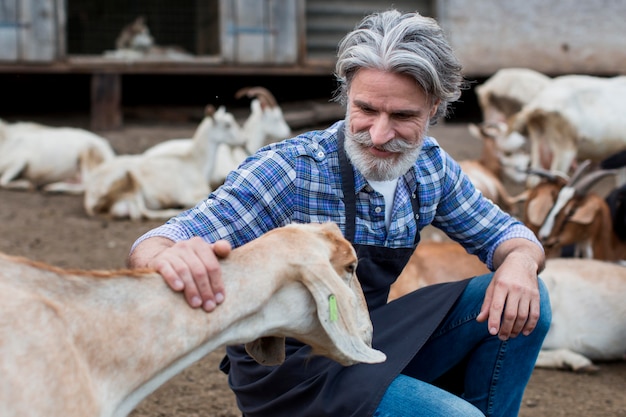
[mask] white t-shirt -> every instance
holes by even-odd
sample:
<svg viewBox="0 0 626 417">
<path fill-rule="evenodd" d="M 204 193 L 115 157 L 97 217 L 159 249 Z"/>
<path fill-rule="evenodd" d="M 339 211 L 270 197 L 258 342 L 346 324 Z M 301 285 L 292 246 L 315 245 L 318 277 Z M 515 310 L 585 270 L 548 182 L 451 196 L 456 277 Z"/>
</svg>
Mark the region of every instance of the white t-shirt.
<svg viewBox="0 0 626 417">
<path fill-rule="evenodd" d="M 398 182 L 398 178 L 392 180 L 386 181 L 376 181 L 368 180 L 368 182 L 375 190 L 383 195 L 385 203 L 385 224 L 388 231 L 390 226 L 394 199 L 397 186 Z"/>
</svg>

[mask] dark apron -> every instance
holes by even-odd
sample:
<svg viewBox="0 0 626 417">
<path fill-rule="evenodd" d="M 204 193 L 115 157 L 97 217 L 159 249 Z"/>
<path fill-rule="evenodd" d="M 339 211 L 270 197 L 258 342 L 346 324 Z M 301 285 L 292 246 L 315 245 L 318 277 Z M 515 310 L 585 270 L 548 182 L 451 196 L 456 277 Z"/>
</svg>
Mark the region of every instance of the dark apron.
<svg viewBox="0 0 626 417">
<path fill-rule="evenodd" d="M 328 358 L 310 355 L 310 347 L 292 339 L 287 339 L 286 348 L 287 358 L 281 366 L 268 367 L 260 365 L 247 355 L 242 345 L 228 347 L 226 355 L 219 368 L 229 375 L 229 385 L 236 395 L 238 404 L 245 417 L 320 417 L 324 416 L 351 417 L 372 416 L 388 386 L 402 371 L 429 338 L 463 291 L 468 281 L 455 282 L 429 286 L 387 303 L 389 288 L 399 275 L 411 256 L 414 248 L 391 248 L 367 245 L 353 244 L 358 256 L 357 276 L 364 291 L 374 329 L 373 347 L 382 351 L 387 355 L 387 360 L 379 364 L 361 364 L 345 367 Z M 354 243 L 356 207 L 353 169 L 343 150 L 343 132 L 339 134 L 339 152 L 346 217 L 346 238 Z M 412 201 L 414 213 L 418 213 L 418 201 L 416 197 Z M 415 246 L 419 241 L 419 232 L 415 239 Z"/>
</svg>

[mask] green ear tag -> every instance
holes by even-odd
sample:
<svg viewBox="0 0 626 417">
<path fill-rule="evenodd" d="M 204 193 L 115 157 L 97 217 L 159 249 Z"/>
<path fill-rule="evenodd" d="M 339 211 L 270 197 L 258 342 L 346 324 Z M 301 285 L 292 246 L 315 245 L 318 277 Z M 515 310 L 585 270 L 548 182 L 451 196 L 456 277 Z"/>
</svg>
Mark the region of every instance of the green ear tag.
<svg viewBox="0 0 626 417">
<path fill-rule="evenodd" d="M 334 322 L 338 320 L 338 312 L 336 298 L 334 294 L 329 295 L 329 308 L 330 322 Z"/>
</svg>

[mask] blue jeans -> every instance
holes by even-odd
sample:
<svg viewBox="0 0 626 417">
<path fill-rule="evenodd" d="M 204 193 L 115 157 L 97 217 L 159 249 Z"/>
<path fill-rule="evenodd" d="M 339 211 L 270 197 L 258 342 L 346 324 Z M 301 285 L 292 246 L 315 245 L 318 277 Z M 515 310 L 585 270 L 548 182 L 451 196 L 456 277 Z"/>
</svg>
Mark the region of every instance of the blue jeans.
<svg viewBox="0 0 626 417">
<path fill-rule="evenodd" d="M 497 416 L 508 417 L 517 416 L 525 389 L 533 370 L 536 359 L 551 322 L 551 310 L 548 291 L 540 279 L 541 314 L 538 324 L 529 336 L 520 336 L 504 341 L 488 333 L 486 322 L 478 323 L 475 319 L 479 313 L 487 287 L 491 281 L 492 273 L 471 279 L 466 289 L 446 318 L 406 368 L 389 386 L 373 417 L 450 417 Z M 445 375 L 459 364 L 463 365 L 465 371 L 454 375 L 461 375 L 459 397 L 435 385 Z"/>
</svg>

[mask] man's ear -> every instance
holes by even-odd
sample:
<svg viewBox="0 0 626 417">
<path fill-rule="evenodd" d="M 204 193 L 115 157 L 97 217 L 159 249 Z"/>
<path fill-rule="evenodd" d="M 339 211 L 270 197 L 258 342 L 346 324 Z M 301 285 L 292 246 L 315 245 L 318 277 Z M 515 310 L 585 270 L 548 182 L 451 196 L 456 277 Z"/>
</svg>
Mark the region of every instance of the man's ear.
<svg viewBox="0 0 626 417">
<path fill-rule="evenodd" d="M 430 118 L 434 117 L 434 116 L 436 113 L 441 102 L 440 98 L 439 100 L 438 98 L 435 103 L 433 105 L 430 112 Z"/>
<path fill-rule="evenodd" d="M 245 350 L 255 361 L 262 365 L 269 366 L 279 365 L 283 363 L 285 359 L 285 337 L 277 337 L 269 336 L 260 338 L 245 344 Z"/>
</svg>

